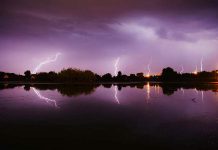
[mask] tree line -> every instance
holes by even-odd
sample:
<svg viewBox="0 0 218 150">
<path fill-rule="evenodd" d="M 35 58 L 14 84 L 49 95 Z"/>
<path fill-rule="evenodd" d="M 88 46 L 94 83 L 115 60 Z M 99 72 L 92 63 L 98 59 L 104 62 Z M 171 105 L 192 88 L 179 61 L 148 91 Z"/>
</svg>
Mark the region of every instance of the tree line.
<svg viewBox="0 0 218 150">
<path fill-rule="evenodd" d="M 101 76 L 89 70 L 83 70 L 70 68 L 61 70 L 61 71 L 57 73 L 52 71 L 48 72 L 42 72 L 35 74 L 31 74 L 31 71 L 28 70 L 24 72 L 24 75 L 19 75 L 12 73 L 10 73 L 0 72 L 0 81 L 6 81 L 27 82 L 34 82 L 61 83 L 94 83 L 99 82 L 103 83 L 112 82 L 145 82 L 147 81 L 166 82 L 214 82 L 218 81 L 218 72 L 217 70 L 209 72 L 203 71 L 204 72 L 192 73 L 185 73 L 181 74 L 169 67 L 163 69 L 161 75 L 145 77 L 143 73 L 131 74 L 129 75 L 123 74 L 120 70 L 116 76 L 112 76 L 109 72 Z"/>
<path fill-rule="evenodd" d="M 145 79 L 143 75 L 143 73 L 131 74 L 128 76 L 123 74 L 119 71 L 117 76 L 113 76 L 109 73 L 107 73 L 101 76 L 89 70 L 82 70 L 78 69 L 68 68 L 69 69 L 64 69 L 57 73 L 52 71 L 48 72 L 42 72 L 35 74 L 31 74 L 31 71 L 28 70 L 24 72 L 24 75 L 17 75 L 13 73 L 10 73 L 0 72 L 0 81 L 12 81 L 31 82 L 37 82 L 66 83 L 86 83 L 105 82 L 134 82 L 145 81 Z"/>
</svg>

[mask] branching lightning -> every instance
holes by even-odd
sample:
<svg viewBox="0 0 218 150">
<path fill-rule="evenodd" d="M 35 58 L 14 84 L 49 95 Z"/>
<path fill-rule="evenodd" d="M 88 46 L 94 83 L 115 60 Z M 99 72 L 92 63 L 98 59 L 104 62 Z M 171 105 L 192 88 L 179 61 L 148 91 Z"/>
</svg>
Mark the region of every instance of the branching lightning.
<svg viewBox="0 0 218 150">
<path fill-rule="evenodd" d="M 119 100 L 117 94 L 118 96 L 118 88 L 116 84 L 114 87 L 114 97 L 118 104 L 120 104 Z"/>
<path fill-rule="evenodd" d="M 42 62 L 34 69 L 33 74 L 36 74 L 40 68 L 44 65 L 48 64 L 49 63 L 55 62 L 58 58 L 59 55 L 61 55 L 61 53 L 58 53 L 54 56 L 56 57 L 50 58 L 49 58 L 46 60 Z"/>
<path fill-rule="evenodd" d="M 54 103 L 54 106 L 58 108 L 56 101 L 48 98 L 41 95 L 40 92 L 33 87 L 32 88 L 33 90 L 36 95 L 41 99 L 45 100 L 47 103 L 50 102 Z"/>
<path fill-rule="evenodd" d="M 115 70 L 114 71 L 114 75 L 117 76 L 118 74 L 118 67 L 120 59 L 120 57 L 118 57 L 115 62 L 114 66 Z"/>
</svg>

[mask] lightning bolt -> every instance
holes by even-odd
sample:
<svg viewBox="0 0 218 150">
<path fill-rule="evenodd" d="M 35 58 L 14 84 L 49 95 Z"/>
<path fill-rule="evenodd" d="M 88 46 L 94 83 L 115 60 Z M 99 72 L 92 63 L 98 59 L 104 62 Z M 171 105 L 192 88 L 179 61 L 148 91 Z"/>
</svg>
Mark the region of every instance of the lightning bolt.
<svg viewBox="0 0 218 150">
<path fill-rule="evenodd" d="M 203 70 L 203 56 L 201 59 L 201 73 Z"/>
<path fill-rule="evenodd" d="M 117 94 L 118 96 L 118 88 L 116 84 L 114 87 L 114 97 L 118 104 L 120 104 L 119 100 Z"/>
<path fill-rule="evenodd" d="M 33 87 L 32 88 L 33 90 L 36 95 L 41 99 L 45 100 L 47 103 L 50 102 L 54 103 L 54 106 L 58 108 L 56 101 L 48 98 L 41 95 L 40 92 Z"/>
<path fill-rule="evenodd" d="M 115 62 L 114 66 L 115 70 L 114 71 L 114 75 L 117 76 L 118 74 L 118 67 L 120 59 L 120 57 L 118 57 Z"/>
<path fill-rule="evenodd" d="M 152 62 L 152 58 L 151 58 L 148 65 L 147 64 L 147 69 L 148 71 L 146 75 L 148 77 L 150 77 L 150 73 L 151 71 L 150 66 Z"/>
<path fill-rule="evenodd" d="M 55 62 L 57 59 L 60 54 L 61 56 L 61 53 L 57 53 L 54 58 L 49 58 L 46 60 L 42 62 L 34 69 L 33 74 L 36 74 L 40 68 L 44 65 L 48 64 L 49 63 Z"/>
<path fill-rule="evenodd" d="M 180 73 L 181 75 L 184 71 L 184 68 L 182 64 Z"/>
</svg>

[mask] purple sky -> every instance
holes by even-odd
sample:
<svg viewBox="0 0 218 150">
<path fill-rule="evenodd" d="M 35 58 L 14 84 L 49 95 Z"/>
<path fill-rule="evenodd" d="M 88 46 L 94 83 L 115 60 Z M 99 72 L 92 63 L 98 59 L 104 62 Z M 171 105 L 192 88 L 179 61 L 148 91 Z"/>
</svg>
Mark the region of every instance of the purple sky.
<svg viewBox="0 0 218 150">
<path fill-rule="evenodd" d="M 54 57 L 57 52 L 63 53 L 55 62 L 43 66 L 39 71 L 48 71 L 52 70 L 59 71 L 63 68 L 70 67 L 84 69 L 89 69 L 100 74 L 108 72 L 114 74 L 114 64 L 117 58 L 120 57 L 119 70 L 125 73 L 147 72 L 147 66 L 150 62 L 151 73 L 157 73 L 161 72 L 162 68 L 169 66 L 174 68 L 179 72 L 183 66 L 185 72 L 193 72 L 196 66 L 200 69 L 200 62 L 203 57 L 203 70 L 211 70 L 218 69 L 218 0 L 113 0 L 4 0 L 0 2 L 0 71 L 22 73 L 29 68 L 32 72 L 38 64 L 50 57 Z"/>
</svg>

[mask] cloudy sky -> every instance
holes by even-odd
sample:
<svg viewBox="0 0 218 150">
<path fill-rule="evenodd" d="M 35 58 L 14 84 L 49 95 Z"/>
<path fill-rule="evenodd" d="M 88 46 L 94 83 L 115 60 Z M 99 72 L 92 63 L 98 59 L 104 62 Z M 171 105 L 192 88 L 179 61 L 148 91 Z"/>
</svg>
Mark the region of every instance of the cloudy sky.
<svg viewBox="0 0 218 150">
<path fill-rule="evenodd" d="M 0 5 L 0 70 L 8 72 L 22 73 L 28 69 L 33 71 L 37 65 L 49 58 L 55 57 L 56 53 L 60 52 L 61 54 L 56 61 L 42 66 L 38 71 L 48 71 L 52 70 L 59 71 L 63 68 L 70 67 L 84 69 L 89 69 L 100 74 L 108 72 L 113 74 L 114 70 L 114 64 L 117 58 L 120 58 L 119 68 L 122 72 L 127 73 L 147 72 L 147 65 L 150 64 L 151 72 L 154 74 L 161 72 L 162 68 L 169 66 L 174 68 L 179 72 L 183 66 L 185 72 L 191 72 L 195 70 L 196 66 L 200 69 L 200 63 L 203 58 L 203 70 L 209 70 L 218 69 L 218 0 L 1 0 Z"/>
</svg>

